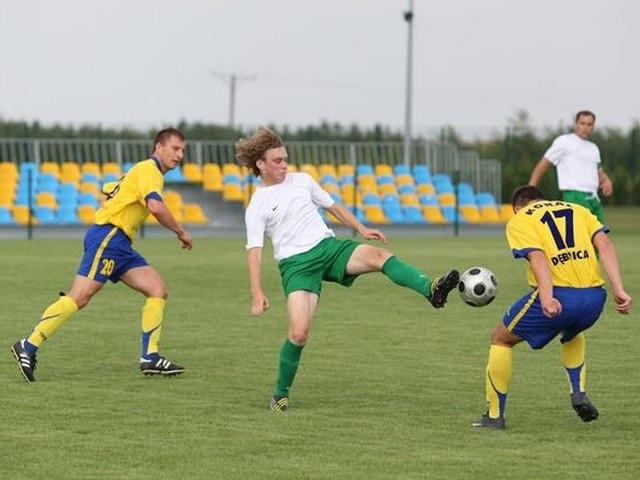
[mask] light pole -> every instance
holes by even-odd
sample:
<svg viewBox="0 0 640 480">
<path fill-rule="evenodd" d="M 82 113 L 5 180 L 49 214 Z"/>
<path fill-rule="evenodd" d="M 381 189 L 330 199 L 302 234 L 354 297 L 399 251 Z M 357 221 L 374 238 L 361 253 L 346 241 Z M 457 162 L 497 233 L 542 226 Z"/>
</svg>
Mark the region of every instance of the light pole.
<svg viewBox="0 0 640 480">
<path fill-rule="evenodd" d="M 411 124 L 412 116 L 412 73 L 413 67 L 412 63 L 413 37 L 413 0 L 409 0 L 409 10 L 404 12 L 404 19 L 408 25 L 407 61 L 406 72 L 405 112 L 405 123 L 404 136 L 403 155 L 404 165 L 409 166 L 411 162 L 411 134 L 412 128 Z"/>
<path fill-rule="evenodd" d="M 229 109 L 228 126 L 230 128 L 234 128 L 235 118 L 235 104 L 236 90 L 237 84 L 239 80 L 253 80 L 257 77 L 254 75 L 240 75 L 233 73 L 220 73 L 212 70 L 211 75 L 229 83 L 230 89 Z"/>
</svg>

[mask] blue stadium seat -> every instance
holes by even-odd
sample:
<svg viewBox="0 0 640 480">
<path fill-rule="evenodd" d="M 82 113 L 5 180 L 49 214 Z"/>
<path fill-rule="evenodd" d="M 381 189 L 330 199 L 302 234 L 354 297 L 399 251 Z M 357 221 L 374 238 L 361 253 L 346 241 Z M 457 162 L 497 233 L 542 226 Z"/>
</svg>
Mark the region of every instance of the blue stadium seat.
<svg viewBox="0 0 640 480">
<path fill-rule="evenodd" d="M 77 202 L 78 206 L 83 205 L 90 205 L 94 207 L 94 208 L 98 208 L 99 206 L 99 201 L 93 194 L 89 193 L 81 193 L 79 194 L 78 195 Z"/>
<path fill-rule="evenodd" d="M 65 205 L 61 204 L 56 214 L 56 218 L 57 222 L 62 224 L 69 225 L 78 225 L 81 223 L 78 217 L 75 205 Z"/>
<path fill-rule="evenodd" d="M 423 224 L 427 223 L 419 207 L 411 206 L 407 206 L 403 208 L 404 212 L 405 221 L 408 223 Z"/>
<path fill-rule="evenodd" d="M 15 223 L 12 217 L 11 213 L 9 209 L 5 207 L 0 207 L 0 225 L 12 225 Z"/>
<path fill-rule="evenodd" d="M 358 164 L 356 168 L 356 173 L 358 176 L 363 175 L 374 175 L 374 170 L 372 166 L 368 164 Z"/>
<path fill-rule="evenodd" d="M 428 166 L 424 165 L 415 165 L 413 168 L 413 174 L 416 184 L 431 183 L 432 181 L 432 176 Z"/>
<path fill-rule="evenodd" d="M 55 212 L 52 208 L 44 206 L 33 206 L 33 212 L 36 219 L 43 225 L 56 224 L 57 220 Z"/>
<path fill-rule="evenodd" d="M 187 183 L 187 180 L 182 171 L 182 166 L 177 166 L 177 167 L 169 171 L 165 175 L 165 183 Z"/>
<path fill-rule="evenodd" d="M 394 166 L 394 173 L 396 176 L 401 175 L 411 175 L 411 172 L 409 166 L 404 164 L 398 164 Z"/>
</svg>

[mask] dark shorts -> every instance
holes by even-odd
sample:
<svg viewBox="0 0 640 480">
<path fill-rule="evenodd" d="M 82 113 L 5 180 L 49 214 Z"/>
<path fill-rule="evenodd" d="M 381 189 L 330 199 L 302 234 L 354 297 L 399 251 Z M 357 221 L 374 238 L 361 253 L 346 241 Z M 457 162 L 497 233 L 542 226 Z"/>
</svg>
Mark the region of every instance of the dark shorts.
<svg viewBox="0 0 640 480">
<path fill-rule="evenodd" d="M 112 225 L 93 225 L 87 231 L 84 238 L 84 254 L 77 272 L 80 275 L 102 283 L 108 281 L 117 282 L 123 274 L 133 268 L 148 265 L 147 261 L 138 253 L 132 249 L 131 240 L 118 228 Z"/>
<path fill-rule="evenodd" d="M 294 291 L 303 290 L 310 291 L 320 295 L 323 280 L 338 283 L 344 286 L 349 286 L 354 282 L 358 275 L 352 275 L 346 274 L 346 266 L 353 252 L 361 243 L 348 239 L 337 239 L 333 236 L 323 240 L 317 245 L 308 251 L 282 260 L 278 265 L 281 273 L 282 283 L 286 296 Z"/>
<path fill-rule="evenodd" d="M 602 312 L 606 299 L 606 290 L 601 287 L 584 288 L 554 287 L 553 294 L 562 304 L 562 312 L 558 317 L 548 318 L 543 314 L 537 289 L 525 295 L 513 304 L 503 318 L 503 322 L 508 330 L 527 341 L 532 349 L 540 349 L 547 345 L 552 339 L 561 334 L 561 342 L 564 343 L 570 340 L 579 333 L 591 327 L 598 319 Z"/>
<path fill-rule="evenodd" d="M 607 291 L 601 287 L 583 288 L 553 287 L 553 296 L 559 300 L 562 305 L 562 313 L 556 317 L 552 318 L 547 317 L 543 314 L 537 289 L 528 293 L 510 307 L 502 320 L 507 329 L 527 342 L 534 349 L 541 349 L 557 336 L 561 334 L 560 341 L 565 344 L 579 333 L 591 327 L 599 318 L 607 298 Z"/>
</svg>

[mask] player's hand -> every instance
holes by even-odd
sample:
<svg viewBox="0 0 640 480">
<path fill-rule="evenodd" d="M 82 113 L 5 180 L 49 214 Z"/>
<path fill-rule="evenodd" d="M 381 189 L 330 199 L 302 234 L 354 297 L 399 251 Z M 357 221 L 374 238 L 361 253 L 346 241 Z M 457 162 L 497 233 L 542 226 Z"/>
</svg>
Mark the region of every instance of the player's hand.
<svg viewBox="0 0 640 480">
<path fill-rule="evenodd" d="M 543 314 L 549 318 L 553 318 L 561 314 L 562 310 L 562 305 L 556 298 L 552 298 L 548 301 L 541 301 L 542 311 L 543 309 Z"/>
<path fill-rule="evenodd" d="M 372 229 L 367 227 L 363 227 L 359 232 L 362 237 L 368 240 L 379 240 L 386 244 L 387 240 L 386 235 L 381 231 L 376 229 Z"/>
<path fill-rule="evenodd" d="M 622 291 L 614 294 L 616 303 L 616 310 L 621 314 L 625 314 L 625 315 L 629 314 L 632 306 L 632 298 L 624 291 Z"/>
<path fill-rule="evenodd" d="M 608 197 L 612 195 L 613 191 L 613 187 L 612 182 L 610 179 L 606 179 L 600 184 L 600 188 L 603 195 L 603 196 Z"/>
<path fill-rule="evenodd" d="M 177 238 L 180 240 L 182 249 L 191 250 L 192 248 L 193 241 L 191 235 L 185 231 L 178 234 L 177 233 Z"/>
<path fill-rule="evenodd" d="M 251 313 L 256 316 L 258 316 L 270 309 L 270 303 L 267 297 L 263 294 L 253 297 L 252 304 Z"/>
</svg>

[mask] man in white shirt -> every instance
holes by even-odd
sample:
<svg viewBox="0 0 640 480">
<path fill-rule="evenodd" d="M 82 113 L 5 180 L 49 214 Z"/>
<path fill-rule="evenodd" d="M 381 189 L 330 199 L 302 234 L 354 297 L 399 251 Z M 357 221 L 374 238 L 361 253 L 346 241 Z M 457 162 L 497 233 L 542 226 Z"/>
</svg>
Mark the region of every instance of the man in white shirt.
<svg viewBox="0 0 640 480">
<path fill-rule="evenodd" d="M 337 239 L 321 217 L 318 208 L 322 208 L 356 231 L 366 240 L 379 240 L 386 244 L 386 236 L 379 230 L 366 227 L 346 208 L 338 203 L 307 173 L 288 173 L 288 155 L 282 139 L 272 130 L 261 128 L 252 135 L 236 143 L 236 158 L 249 168 L 254 175 L 261 178 L 263 186 L 255 191 L 245 213 L 249 273 L 252 298 L 252 314 L 258 316 L 270 308 L 270 302 L 262 288 L 261 275 L 261 258 L 265 233 L 271 240 L 286 296 L 289 321 L 288 336 L 280 351 L 278 376 L 275 390 L 268 409 L 275 412 L 285 412 L 289 407 L 289 392 L 295 378 L 303 348 L 307 341 L 323 282 L 328 280 L 349 287 L 360 274 L 380 271 L 397 284 L 416 291 L 436 308 L 443 308 L 449 292 L 458 286 L 459 272 L 453 269 L 432 281 L 415 267 L 405 263 L 388 250 L 349 239 Z"/>
<path fill-rule="evenodd" d="M 557 137 L 533 170 L 528 185 L 537 186 L 541 178 L 550 165 L 555 165 L 557 170 L 558 187 L 561 191 L 563 201 L 579 204 L 587 208 L 603 223 L 604 219 L 603 208 L 598 193 L 599 189 L 604 196 L 610 196 L 613 191 L 612 182 L 602 168 L 599 149 L 594 143 L 588 140 L 593 132 L 595 124 L 595 114 L 587 109 L 577 113 L 575 119 L 575 132 Z"/>
</svg>

